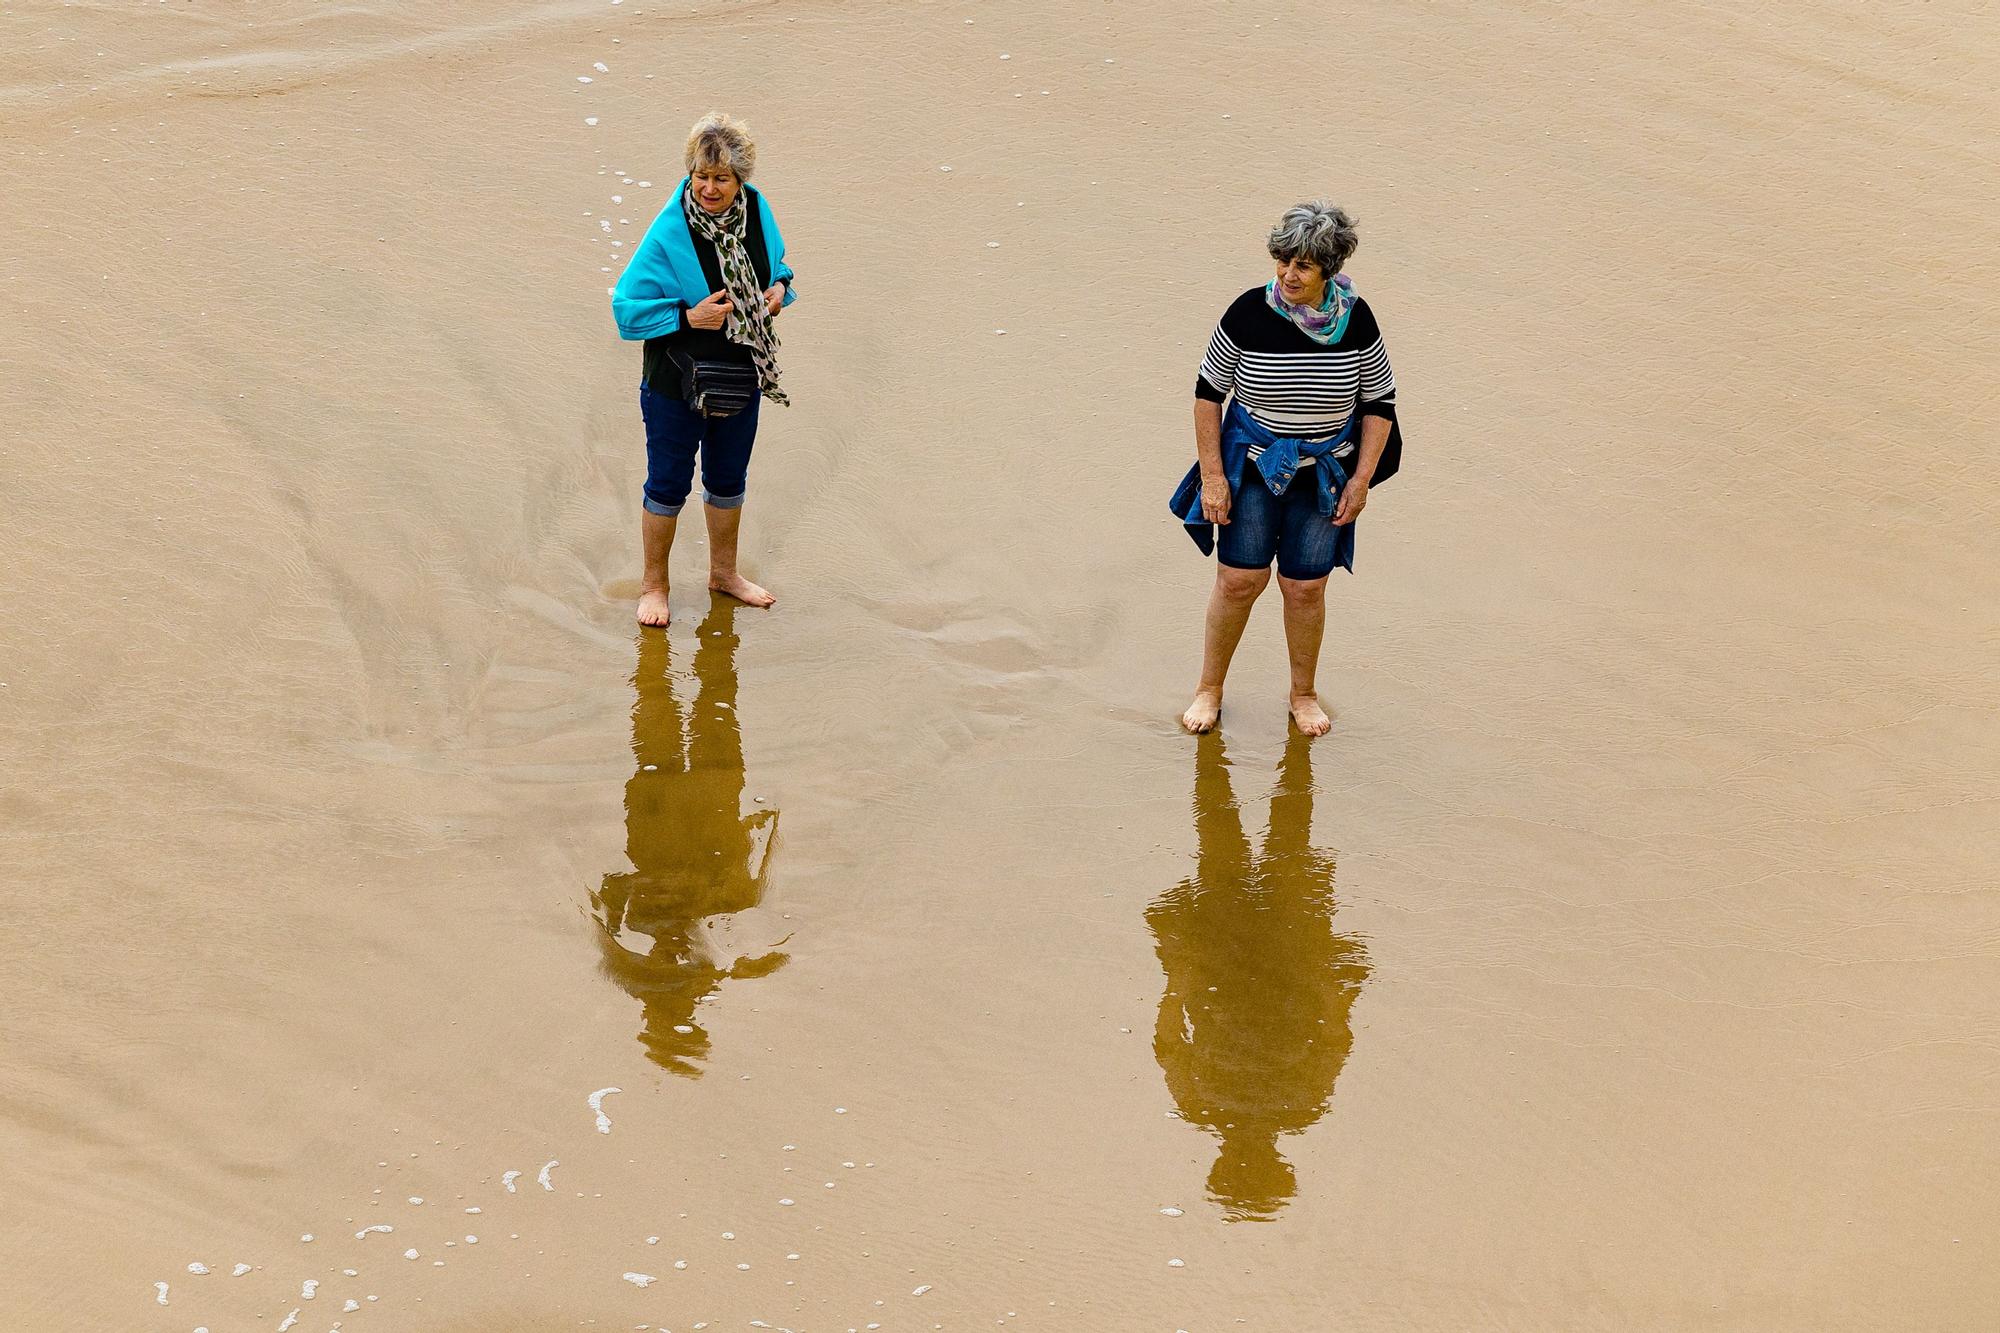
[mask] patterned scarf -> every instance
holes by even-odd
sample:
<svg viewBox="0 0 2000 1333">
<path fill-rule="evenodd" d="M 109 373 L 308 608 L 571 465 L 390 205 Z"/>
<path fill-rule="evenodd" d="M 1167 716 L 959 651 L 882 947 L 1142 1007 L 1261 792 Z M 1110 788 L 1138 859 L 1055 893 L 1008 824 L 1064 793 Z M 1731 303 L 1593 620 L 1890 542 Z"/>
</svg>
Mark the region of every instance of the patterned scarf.
<svg viewBox="0 0 2000 1333">
<path fill-rule="evenodd" d="M 1326 298 L 1318 307 L 1290 304 L 1283 299 L 1275 278 L 1267 287 L 1267 303 L 1274 310 L 1285 317 L 1310 339 L 1323 345 L 1329 345 L 1339 340 L 1346 328 L 1356 297 L 1351 280 L 1343 274 L 1337 274 L 1328 282 Z"/>
<path fill-rule="evenodd" d="M 711 214 L 697 202 L 692 189 L 684 189 L 684 208 L 691 231 L 713 243 L 731 307 L 722 330 L 730 340 L 750 347 L 763 396 L 782 405 L 789 405 L 789 397 L 778 387 L 779 371 L 775 358 L 779 342 L 745 242 L 747 231 L 747 190 L 740 187 L 733 203 L 720 215 Z"/>
</svg>

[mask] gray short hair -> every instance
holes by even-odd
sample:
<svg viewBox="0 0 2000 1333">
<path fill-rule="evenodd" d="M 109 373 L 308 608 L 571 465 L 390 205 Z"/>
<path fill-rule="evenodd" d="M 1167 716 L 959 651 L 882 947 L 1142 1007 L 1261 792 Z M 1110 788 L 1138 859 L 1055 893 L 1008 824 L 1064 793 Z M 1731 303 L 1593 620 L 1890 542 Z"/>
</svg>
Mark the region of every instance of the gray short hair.
<svg viewBox="0 0 2000 1333">
<path fill-rule="evenodd" d="M 1358 245 L 1355 219 L 1338 206 L 1325 201 L 1314 200 L 1300 203 L 1287 210 L 1270 233 L 1267 242 L 1270 255 L 1277 261 L 1300 259 L 1318 264 L 1328 279 L 1339 273 Z"/>
<path fill-rule="evenodd" d="M 690 130 L 685 153 L 685 168 L 691 176 L 698 168 L 720 165 L 732 170 L 740 182 L 748 181 L 755 168 L 756 148 L 746 124 L 720 111 L 711 111 L 698 120 Z"/>
</svg>

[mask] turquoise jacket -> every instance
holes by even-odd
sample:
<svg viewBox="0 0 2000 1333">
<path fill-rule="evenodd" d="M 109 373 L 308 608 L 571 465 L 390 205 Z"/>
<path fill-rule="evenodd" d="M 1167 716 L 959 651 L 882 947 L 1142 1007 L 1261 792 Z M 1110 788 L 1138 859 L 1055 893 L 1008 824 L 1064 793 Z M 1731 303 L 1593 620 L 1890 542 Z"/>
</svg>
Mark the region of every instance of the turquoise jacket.
<svg viewBox="0 0 2000 1333">
<path fill-rule="evenodd" d="M 620 336 L 627 340 L 644 340 L 672 334 L 684 328 L 684 311 L 711 295 L 699 261 L 684 211 L 684 195 L 688 182 L 684 176 L 667 205 L 652 222 L 613 289 L 611 301 Z M 784 243 L 768 201 L 754 188 L 744 185 L 751 205 L 758 209 L 772 283 L 785 282 L 784 305 L 789 306 L 796 298 L 791 285 L 793 270 L 783 262 Z"/>
</svg>

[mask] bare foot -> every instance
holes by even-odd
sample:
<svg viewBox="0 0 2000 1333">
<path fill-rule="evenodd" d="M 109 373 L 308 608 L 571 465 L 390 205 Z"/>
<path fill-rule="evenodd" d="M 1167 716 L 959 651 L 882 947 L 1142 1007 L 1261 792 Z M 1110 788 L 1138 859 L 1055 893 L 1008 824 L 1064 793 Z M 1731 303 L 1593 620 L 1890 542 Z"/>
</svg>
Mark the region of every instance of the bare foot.
<svg viewBox="0 0 2000 1333">
<path fill-rule="evenodd" d="M 1330 730 L 1331 721 L 1314 695 L 1292 697 L 1290 705 L 1291 716 L 1301 733 L 1309 737 L 1322 736 Z"/>
<path fill-rule="evenodd" d="M 671 622 L 667 591 L 663 590 L 643 591 L 637 604 L 636 619 L 641 625 L 665 627 Z"/>
<path fill-rule="evenodd" d="M 752 607 L 769 608 L 775 604 L 775 596 L 762 587 L 735 573 L 721 575 L 711 574 L 708 585 L 712 590 L 726 594 Z"/>
<path fill-rule="evenodd" d="M 1191 704 L 1179 720 L 1186 731 L 1195 734 L 1205 733 L 1213 729 L 1219 720 L 1222 693 L 1218 690 L 1198 689 Z"/>
</svg>

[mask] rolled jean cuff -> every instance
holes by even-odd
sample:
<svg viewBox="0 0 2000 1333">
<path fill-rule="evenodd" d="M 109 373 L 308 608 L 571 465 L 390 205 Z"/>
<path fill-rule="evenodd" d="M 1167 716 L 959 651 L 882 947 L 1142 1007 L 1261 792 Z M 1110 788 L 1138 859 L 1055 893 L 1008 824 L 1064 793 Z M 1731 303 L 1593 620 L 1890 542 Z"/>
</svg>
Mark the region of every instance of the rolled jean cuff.
<svg viewBox="0 0 2000 1333">
<path fill-rule="evenodd" d="M 744 503 L 747 494 L 747 490 L 732 496 L 718 496 L 704 489 L 702 498 L 704 503 L 715 508 L 727 510 L 740 508 Z"/>
<path fill-rule="evenodd" d="M 657 502 L 650 497 L 642 495 L 643 507 L 647 512 L 666 517 L 677 517 L 683 509 L 685 502 L 668 505 Z M 741 504 L 740 496 L 736 503 Z"/>
</svg>

